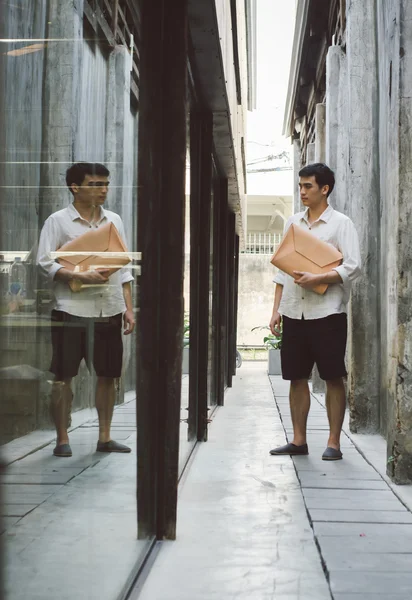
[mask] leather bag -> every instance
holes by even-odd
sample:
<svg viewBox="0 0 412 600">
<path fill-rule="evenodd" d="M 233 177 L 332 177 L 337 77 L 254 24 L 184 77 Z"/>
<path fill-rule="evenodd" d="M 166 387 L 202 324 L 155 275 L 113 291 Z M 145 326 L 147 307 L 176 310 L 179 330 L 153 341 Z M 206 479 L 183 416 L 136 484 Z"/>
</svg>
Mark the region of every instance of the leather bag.
<svg viewBox="0 0 412 600">
<path fill-rule="evenodd" d="M 129 263 L 131 260 L 127 253 L 127 249 L 121 238 L 117 229 L 114 224 L 110 222 L 96 229 L 91 230 L 64 244 L 57 252 L 74 253 L 69 255 L 58 256 L 57 260 L 64 267 L 74 272 L 82 272 L 90 270 L 109 269 L 109 276 Z M 68 283 L 73 291 L 80 291 L 82 286 L 80 281 L 73 280 Z M 74 254 L 79 251 L 83 254 Z"/>
<path fill-rule="evenodd" d="M 272 264 L 295 279 L 294 271 L 308 272 L 314 274 L 320 274 L 329 272 L 342 263 L 343 256 L 335 247 L 317 238 L 308 231 L 293 223 L 286 233 L 279 247 L 271 259 Z M 326 292 L 329 284 L 321 284 L 311 289 L 316 293 L 322 295 Z"/>
</svg>

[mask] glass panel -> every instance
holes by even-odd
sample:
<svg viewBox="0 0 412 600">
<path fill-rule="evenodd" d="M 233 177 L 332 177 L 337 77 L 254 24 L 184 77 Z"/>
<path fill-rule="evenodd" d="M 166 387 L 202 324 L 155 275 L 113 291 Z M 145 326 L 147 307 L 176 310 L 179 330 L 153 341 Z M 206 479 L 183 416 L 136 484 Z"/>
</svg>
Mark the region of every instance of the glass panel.
<svg viewBox="0 0 412 600">
<path fill-rule="evenodd" d="M 184 274 L 184 321 L 183 344 L 182 382 L 181 405 L 180 445 L 179 450 L 179 471 L 181 475 L 193 448 L 194 440 L 190 439 L 188 423 L 189 415 L 189 410 L 194 410 L 189 404 L 189 382 L 190 330 L 190 250 L 191 246 L 190 233 L 190 167 L 190 110 L 188 111 L 187 132 L 186 161 L 186 182 L 185 205 L 185 251 Z"/>
<path fill-rule="evenodd" d="M 210 254 L 209 279 L 209 319 L 208 370 L 208 403 L 209 407 L 215 406 L 217 402 L 217 343 L 218 341 L 217 330 L 219 299 L 218 292 L 218 237 L 217 233 L 219 193 L 217 173 L 215 167 L 213 167 L 213 175 L 211 201 L 210 226 L 210 246 L 209 250 Z"/>
<path fill-rule="evenodd" d="M 138 38 L 138 22 L 127 0 L 71 3 L 64 0 L 3 0 L 0 42 L 0 129 L 2 133 L 0 172 L 0 352 L 0 436 L 2 456 L 8 465 L 1 485 L 4 537 L 7 547 L 8 598 L 112 598 L 119 593 L 147 550 L 148 540 L 137 540 L 136 491 L 135 331 L 130 333 L 138 306 L 139 261 L 136 238 L 138 117 L 136 80 L 138 53 L 129 51 Z"/>
</svg>

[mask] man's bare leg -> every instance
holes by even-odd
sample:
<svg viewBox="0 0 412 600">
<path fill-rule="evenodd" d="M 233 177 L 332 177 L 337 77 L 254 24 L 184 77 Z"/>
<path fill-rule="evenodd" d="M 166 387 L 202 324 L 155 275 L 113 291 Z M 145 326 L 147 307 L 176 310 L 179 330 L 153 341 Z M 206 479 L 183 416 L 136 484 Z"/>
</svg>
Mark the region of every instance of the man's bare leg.
<svg viewBox="0 0 412 600">
<path fill-rule="evenodd" d="M 326 381 L 327 390 L 326 397 L 326 404 L 330 430 L 328 446 L 337 450 L 340 450 L 340 438 L 345 414 L 346 404 L 346 399 L 344 383 L 342 378 L 335 379 Z"/>
<path fill-rule="evenodd" d="M 73 395 L 71 387 L 71 377 L 62 381 L 55 381 L 53 384 L 51 394 L 50 412 L 56 429 L 57 441 L 57 446 L 69 443 L 68 432 L 68 428 L 70 420 L 71 408 Z"/>
<path fill-rule="evenodd" d="M 96 398 L 95 402 L 99 420 L 99 442 L 108 442 L 111 440 L 110 433 L 111 424 L 112 420 L 115 401 L 115 382 L 114 378 L 102 377 L 97 377 L 96 394 Z"/>
<path fill-rule="evenodd" d="M 307 380 L 296 380 L 291 381 L 289 398 L 291 415 L 293 425 L 294 435 L 292 443 L 297 446 L 301 446 L 306 444 L 306 434 L 307 422 L 310 406 L 310 394 L 308 382 Z"/>
</svg>

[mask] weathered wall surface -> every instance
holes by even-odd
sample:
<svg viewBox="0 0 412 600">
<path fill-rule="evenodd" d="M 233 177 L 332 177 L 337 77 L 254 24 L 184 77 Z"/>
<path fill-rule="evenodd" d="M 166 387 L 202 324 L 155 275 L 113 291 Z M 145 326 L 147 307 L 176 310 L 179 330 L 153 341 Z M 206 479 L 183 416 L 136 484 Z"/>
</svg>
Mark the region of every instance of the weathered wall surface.
<svg viewBox="0 0 412 600">
<path fill-rule="evenodd" d="M 412 260 L 411 226 L 412 222 L 412 181 L 410 173 L 412 150 L 410 135 L 412 111 L 412 8 L 408 0 L 387 0 L 377 3 L 368 0 L 362 3 L 352 1 L 347 4 L 346 54 L 340 47 L 330 47 L 327 61 L 327 105 L 326 132 L 327 160 L 338 176 L 333 204 L 352 218 L 360 236 L 364 266 L 362 279 L 355 284 L 351 305 L 351 326 L 348 356 L 350 367 L 349 392 L 352 429 L 362 431 L 380 430 L 388 440 L 388 472 L 397 483 L 412 482 L 412 284 L 411 280 Z"/>
<path fill-rule="evenodd" d="M 408 0 L 401 0 L 399 16 L 400 29 L 399 62 L 395 59 L 392 63 L 392 74 L 399 64 L 399 73 L 395 78 L 399 77 L 399 115 L 398 128 L 394 122 L 395 136 L 392 145 L 397 144 L 399 151 L 399 163 L 398 212 L 391 211 L 391 225 L 398 216 L 397 229 L 397 239 L 394 240 L 390 232 L 392 249 L 390 259 L 394 259 L 393 251 L 397 253 L 396 285 L 397 289 L 397 338 L 392 334 L 397 346 L 397 365 L 396 380 L 392 369 L 390 384 L 396 382 L 396 389 L 391 388 L 388 410 L 390 417 L 388 428 L 388 471 L 396 482 L 401 483 L 412 482 L 412 365 L 411 361 L 412 351 L 412 239 L 411 235 L 412 217 L 412 205 L 411 201 L 412 187 L 411 167 L 412 145 L 410 133 L 412 124 L 412 7 Z M 393 370 L 392 360 L 390 364 Z"/>
<path fill-rule="evenodd" d="M 268 325 L 272 314 L 275 286 L 272 280 L 275 274 L 275 269 L 270 263 L 270 256 L 264 255 L 243 254 L 240 256 L 239 269 L 238 331 L 237 338 L 237 345 L 263 345 L 263 338 L 268 332 L 261 331 L 251 332 L 251 328 Z"/>
<path fill-rule="evenodd" d="M 384 0 L 378 13 L 377 25 L 378 29 L 379 81 L 379 141 L 380 175 L 380 296 L 381 346 L 380 425 L 382 433 L 387 436 L 390 422 L 397 421 L 394 409 L 396 405 L 397 373 L 398 320 L 397 299 L 397 257 L 399 210 L 398 202 L 399 192 L 399 97 L 400 75 L 400 0 Z"/>
<path fill-rule="evenodd" d="M 349 370 L 348 389 L 351 412 L 351 426 L 354 431 L 376 431 L 379 420 L 379 402 L 380 380 L 379 374 L 380 346 L 380 325 L 378 301 L 379 291 L 379 171 L 378 136 L 378 89 L 376 21 L 376 4 L 373 0 L 353 1 L 347 3 L 347 77 L 349 97 L 349 110 L 348 131 L 349 143 L 348 214 L 355 223 L 360 240 L 362 261 L 362 277 L 354 283 L 350 318 L 352 339 L 349 355 Z"/>
<path fill-rule="evenodd" d="M 5 149 L 5 160 L 8 164 L 2 164 L 4 187 L 1 191 L 1 208 L 2 250 L 29 250 L 37 241 L 38 227 L 37 219 L 39 200 L 39 188 L 42 130 L 42 85 L 44 62 L 44 55 L 43 51 L 15 56 L 5 54 L 22 46 L 11 43 L 1 47 L 7 49 L 0 57 L 2 63 L 1 72 L 4 79 L 1 87 L 4 94 L 4 120 L 1 124 L 3 133 L 2 139 Z M 15 0 L 5 13 L 6 22 L 2 23 L 3 31 L 7 32 L 7 39 L 29 38 L 45 38 L 46 4 L 41 0 L 28 3 L 23 0 Z M 24 10 L 25 19 L 21 19 Z"/>
</svg>

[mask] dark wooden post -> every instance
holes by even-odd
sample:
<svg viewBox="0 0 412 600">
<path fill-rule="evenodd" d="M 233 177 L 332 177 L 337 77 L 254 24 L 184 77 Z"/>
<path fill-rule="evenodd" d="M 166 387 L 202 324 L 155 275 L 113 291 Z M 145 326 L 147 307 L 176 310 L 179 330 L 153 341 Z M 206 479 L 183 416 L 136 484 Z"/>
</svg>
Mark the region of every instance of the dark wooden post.
<svg viewBox="0 0 412 600">
<path fill-rule="evenodd" d="M 228 278 L 228 299 L 227 344 L 227 381 L 228 387 L 232 387 L 232 380 L 235 369 L 234 338 L 235 334 L 234 328 L 235 326 L 235 272 L 235 217 L 234 213 L 230 212 L 228 214 L 227 234 L 228 238 L 227 250 Z"/>
<path fill-rule="evenodd" d="M 236 375 L 236 361 L 237 339 L 238 310 L 238 300 L 239 278 L 239 271 L 240 249 L 240 240 L 239 236 L 235 233 L 234 262 L 235 260 L 234 273 L 234 311 L 233 334 L 233 346 L 232 350 L 233 360 L 233 374 Z"/>
<path fill-rule="evenodd" d="M 223 179 L 220 183 L 219 205 L 218 208 L 220 214 L 219 223 L 218 239 L 219 243 L 219 300 L 218 335 L 219 341 L 217 363 L 218 367 L 217 374 L 217 401 L 218 405 L 223 406 L 224 402 L 224 393 L 226 381 L 227 355 L 226 349 L 227 345 L 227 328 L 228 282 L 227 236 L 228 218 L 227 220 L 228 208 L 228 179 Z"/>
<path fill-rule="evenodd" d="M 137 350 L 138 495 L 138 515 L 139 537 L 145 538 L 155 534 L 158 539 L 175 539 L 176 523 L 183 327 L 184 229 L 187 96 L 187 0 L 143 0 L 141 12 L 140 97 L 138 180 L 138 248 L 142 253 L 142 262 Z"/>
<path fill-rule="evenodd" d="M 202 441 L 207 441 L 208 395 L 209 325 L 210 247 L 212 169 L 213 118 L 210 112 L 194 114 L 193 116 L 198 122 L 197 127 L 192 131 L 197 131 L 197 139 L 191 139 L 191 143 L 199 144 L 197 154 L 197 163 L 192 167 L 199 170 L 194 180 L 195 188 L 191 190 L 192 200 L 195 205 L 195 212 L 191 230 L 191 240 L 198 245 L 197 264 L 198 270 L 191 269 L 191 277 L 198 278 L 197 300 L 197 306 L 193 306 L 197 319 L 196 324 L 193 317 L 191 320 L 195 333 L 197 360 L 197 380 L 190 371 L 190 390 L 194 393 L 193 387 L 197 386 L 197 440 Z"/>
</svg>

